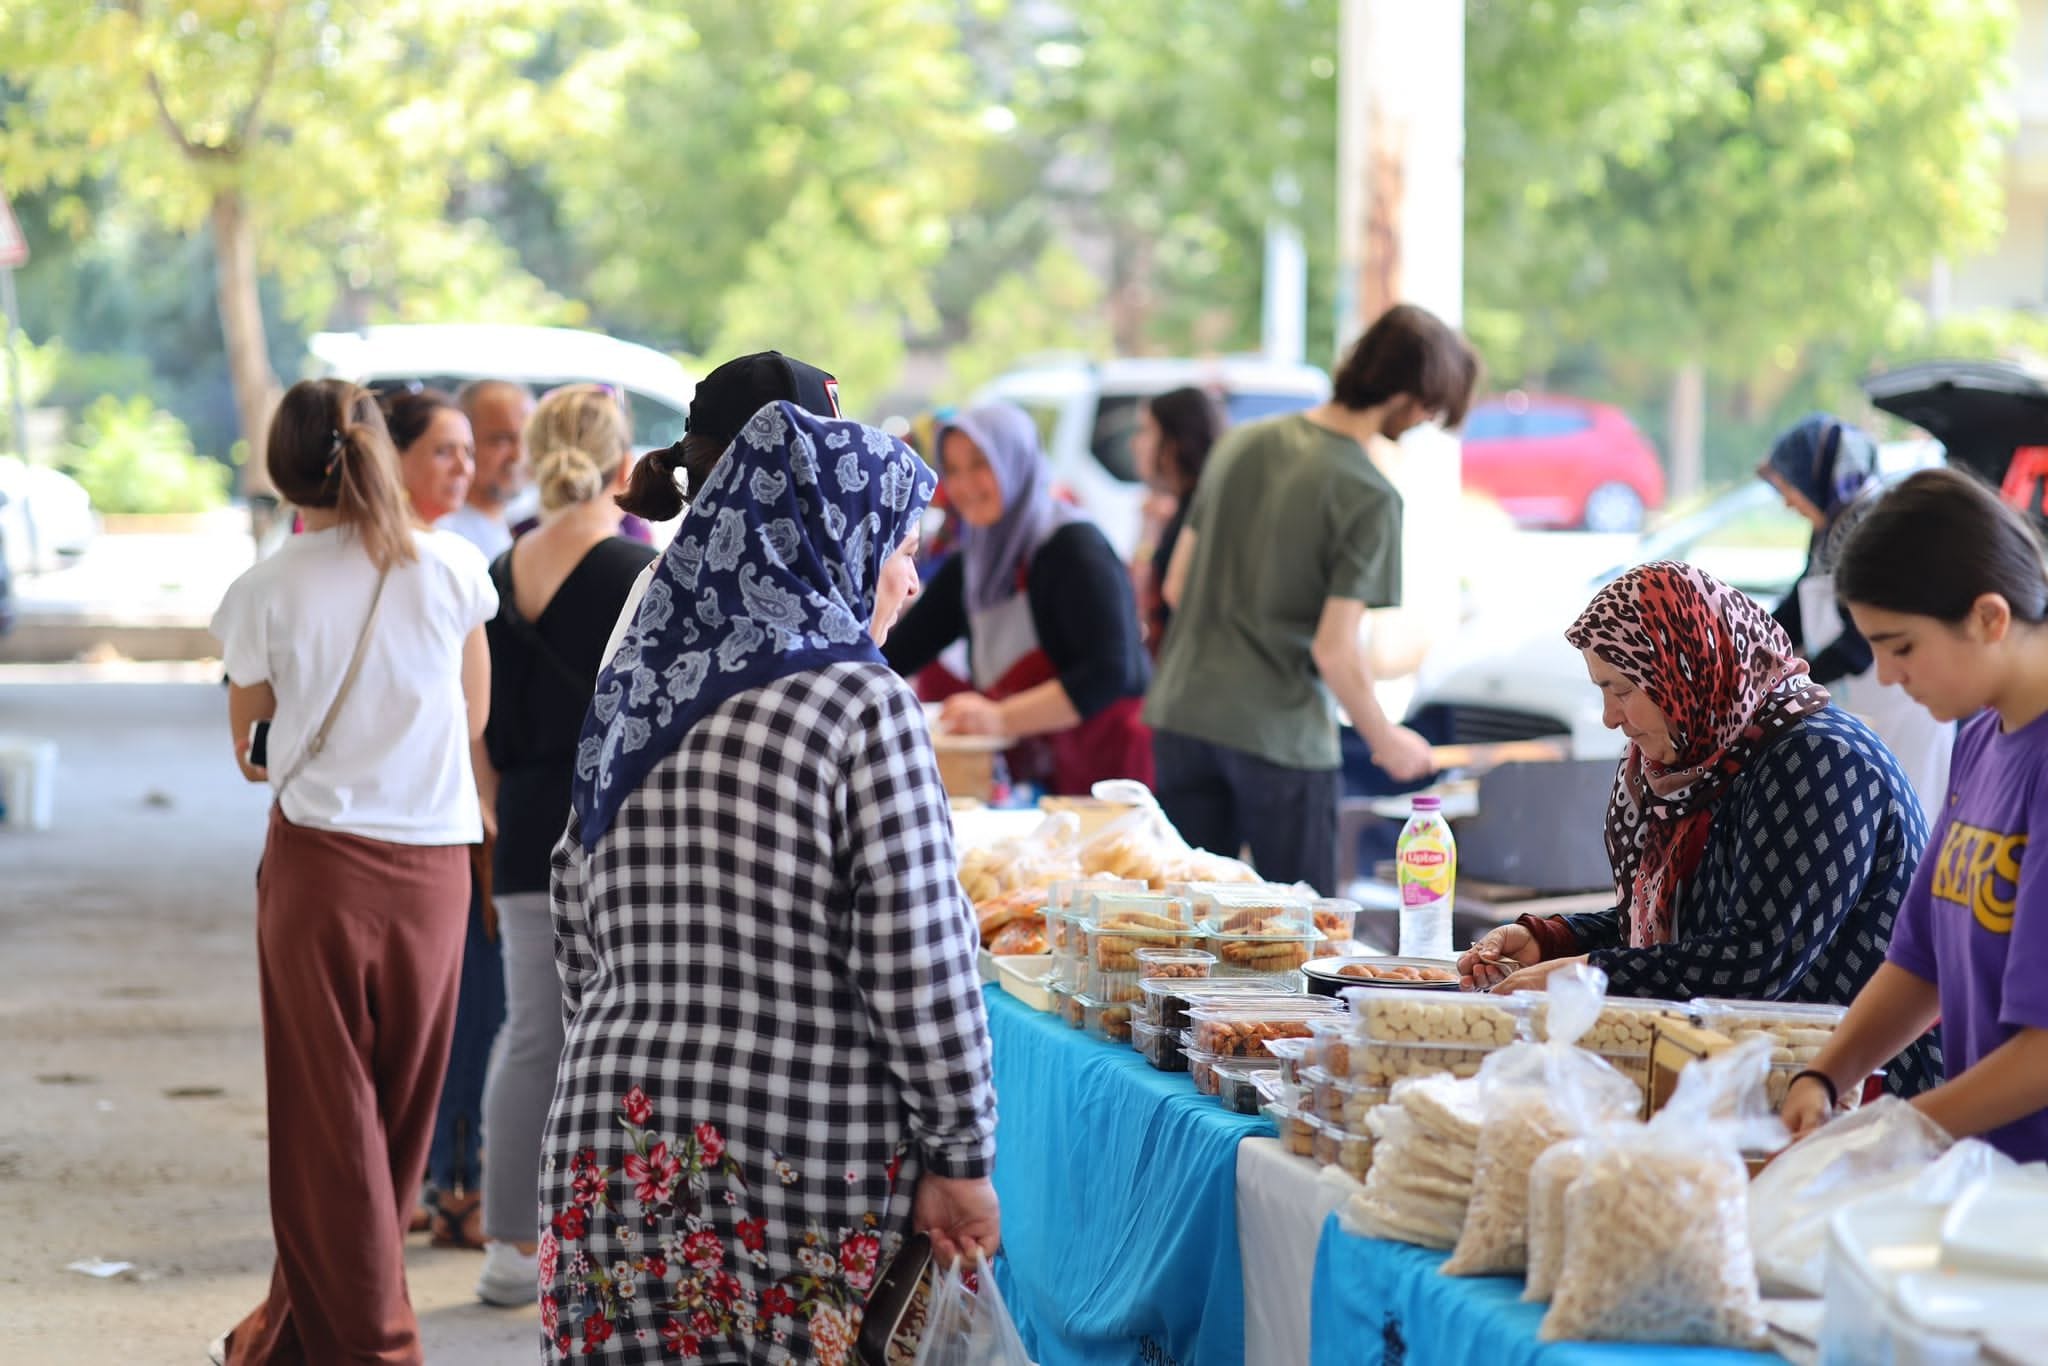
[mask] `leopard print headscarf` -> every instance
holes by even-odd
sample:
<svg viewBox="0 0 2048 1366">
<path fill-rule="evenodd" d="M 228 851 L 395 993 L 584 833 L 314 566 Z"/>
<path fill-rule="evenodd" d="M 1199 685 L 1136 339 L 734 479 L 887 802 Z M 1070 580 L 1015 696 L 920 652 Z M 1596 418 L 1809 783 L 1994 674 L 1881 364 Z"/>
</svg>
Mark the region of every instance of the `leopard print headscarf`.
<svg viewBox="0 0 2048 1366">
<path fill-rule="evenodd" d="M 1677 755 L 1670 767 L 1650 760 L 1632 743 L 1618 769 L 1603 831 L 1620 904 L 1628 911 L 1630 946 L 1641 947 L 1671 940 L 1675 889 L 1698 868 L 1716 804 L 1744 764 L 1802 718 L 1827 706 L 1830 694 L 1812 680 L 1783 629 L 1749 597 L 1690 565 L 1657 561 L 1634 568 L 1601 590 L 1565 635 L 1574 647 L 1591 650 L 1646 694 L 1667 718 Z"/>
</svg>

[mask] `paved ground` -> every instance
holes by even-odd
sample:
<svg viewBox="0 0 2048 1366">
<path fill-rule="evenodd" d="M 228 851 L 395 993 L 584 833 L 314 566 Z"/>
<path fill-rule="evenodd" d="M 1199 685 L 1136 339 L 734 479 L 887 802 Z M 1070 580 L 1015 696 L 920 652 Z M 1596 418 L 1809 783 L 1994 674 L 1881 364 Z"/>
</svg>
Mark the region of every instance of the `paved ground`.
<svg viewBox="0 0 2048 1366">
<path fill-rule="evenodd" d="M 146 682 L 88 682 L 103 672 L 0 668 L 0 733 L 35 733 L 60 743 L 56 829 L 38 834 L 0 829 L 0 1189 L 7 1253 L 0 1257 L 0 1363 L 203 1363 L 206 1343 L 257 1301 L 267 1281 L 272 1253 L 265 1194 L 265 1121 L 253 938 L 253 874 L 265 819 L 266 793 L 242 782 L 229 759 L 221 689 L 172 670 L 130 670 Z M 431 1250 L 422 1237 L 407 1260 L 431 1363 L 523 1363 L 535 1358 L 536 1312 L 487 1310 L 470 1296 L 480 1255 Z M 134 1276 L 98 1281 L 64 1268 L 85 1257 L 134 1262 Z"/>
</svg>

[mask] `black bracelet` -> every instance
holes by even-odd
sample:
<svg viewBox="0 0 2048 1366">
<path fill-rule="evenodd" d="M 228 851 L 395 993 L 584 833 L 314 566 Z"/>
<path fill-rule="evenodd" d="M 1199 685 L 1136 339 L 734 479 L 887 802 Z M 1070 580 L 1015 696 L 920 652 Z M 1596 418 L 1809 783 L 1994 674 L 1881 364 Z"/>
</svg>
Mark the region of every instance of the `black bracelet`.
<svg viewBox="0 0 2048 1366">
<path fill-rule="evenodd" d="M 1839 1091 L 1832 1079 L 1822 1072 L 1812 1069 L 1804 1069 L 1794 1074 L 1788 1087 L 1802 1079 L 1809 1078 L 1817 1080 L 1826 1088 L 1829 1098 L 1829 1110 L 1839 1108 Z"/>
</svg>

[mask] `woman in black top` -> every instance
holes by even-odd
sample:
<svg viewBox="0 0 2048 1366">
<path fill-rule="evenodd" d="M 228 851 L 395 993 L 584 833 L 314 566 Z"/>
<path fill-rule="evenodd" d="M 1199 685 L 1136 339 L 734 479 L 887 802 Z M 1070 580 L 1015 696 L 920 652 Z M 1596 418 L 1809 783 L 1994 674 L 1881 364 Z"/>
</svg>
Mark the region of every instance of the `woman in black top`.
<svg viewBox="0 0 2048 1366">
<path fill-rule="evenodd" d="M 937 434 L 947 498 L 965 524 L 959 552 L 937 571 L 883 648 L 896 671 L 912 677 L 958 639 L 967 638 L 974 691 L 946 699 L 941 724 L 947 732 L 1013 739 L 1008 759 L 1013 777 L 1057 794 L 1086 794 L 1096 781 L 1113 778 L 1153 779 L 1150 736 L 1139 715 L 1150 672 L 1128 572 L 1098 528 L 1051 496 L 1047 466 L 1031 417 L 1012 405 L 995 402 L 950 419 Z"/>
<path fill-rule="evenodd" d="M 1168 568 L 1210 450 L 1224 429 L 1225 420 L 1215 401 L 1200 388 L 1182 387 L 1153 397 L 1139 404 L 1139 420 L 1130 444 L 1137 472 L 1156 498 L 1165 502 L 1164 518 L 1147 557 L 1141 550 L 1134 576 L 1147 645 L 1156 657 L 1172 612 L 1162 597 Z"/>
<path fill-rule="evenodd" d="M 629 429 L 617 400 L 597 385 L 574 385 L 547 394 L 529 420 L 526 438 L 542 500 L 543 520 L 491 565 L 501 607 L 486 629 L 492 653 L 492 713 L 477 766 L 497 829 L 493 882 L 503 942 L 507 1001 L 506 1033 L 494 1056 L 484 1094 L 486 1162 L 483 1211 L 487 1255 L 477 1294 L 488 1303 L 515 1306 L 534 1302 L 538 1275 L 536 1209 L 540 1144 L 564 1038 L 549 900 L 550 856 L 566 822 L 578 739 L 611 628 L 637 575 L 655 558 L 653 548 L 618 535 L 622 514 L 613 497 L 626 487 L 631 468 Z"/>
</svg>

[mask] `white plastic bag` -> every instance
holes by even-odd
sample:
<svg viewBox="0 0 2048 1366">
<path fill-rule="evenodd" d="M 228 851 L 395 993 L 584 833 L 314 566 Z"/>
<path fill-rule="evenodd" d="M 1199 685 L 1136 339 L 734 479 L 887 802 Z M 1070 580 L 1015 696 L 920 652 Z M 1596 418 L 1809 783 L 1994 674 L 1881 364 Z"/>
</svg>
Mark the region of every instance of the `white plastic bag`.
<svg viewBox="0 0 2048 1366">
<path fill-rule="evenodd" d="M 1447 1275 L 1487 1275 L 1520 1272 L 1527 1263 L 1530 1169 L 1549 1147 L 1629 1114 L 1641 1103 L 1636 1085 L 1603 1059 L 1574 1046 L 1600 1014 L 1605 994 L 1605 973 L 1583 964 L 1552 975 L 1548 995 L 1548 1043 L 1518 1043 L 1487 1057 L 1479 1076 L 1483 1112 L 1472 1197 L 1455 1251 L 1441 1269 Z"/>
<path fill-rule="evenodd" d="M 970 1287 L 957 1261 L 939 1274 L 923 1336 L 913 1366 L 1032 1366 L 985 1256 L 977 1252 L 974 1285 Z"/>
<path fill-rule="evenodd" d="M 1770 1041 L 1759 1038 L 1685 1068 L 1671 1102 L 1647 1126 L 1616 1125 L 1600 1133 L 1585 1170 L 1567 1188 L 1564 1204 L 1564 1256 L 1539 1338 L 1703 1344 L 1743 1348 L 1761 1345 L 1766 1333 L 1748 1226 L 1748 1173 L 1741 1153 L 1773 1149 L 1784 1142 L 1784 1128 L 1767 1108 L 1762 1084 L 1770 1065 Z"/>
<path fill-rule="evenodd" d="M 1833 1121 L 1779 1155 L 1751 1184 L 1750 1233 L 1760 1281 L 1768 1294 L 1821 1295 L 1830 1220 L 1836 1211 L 1865 1196 L 1907 1188 L 1951 1147 L 1953 1140 L 1915 1107 L 1889 1095 L 1846 1117 Z M 1969 1165 L 1971 1176 L 1988 1169 L 1979 1160 Z M 1960 1192 L 1961 1182 L 1949 1194 Z"/>
</svg>

